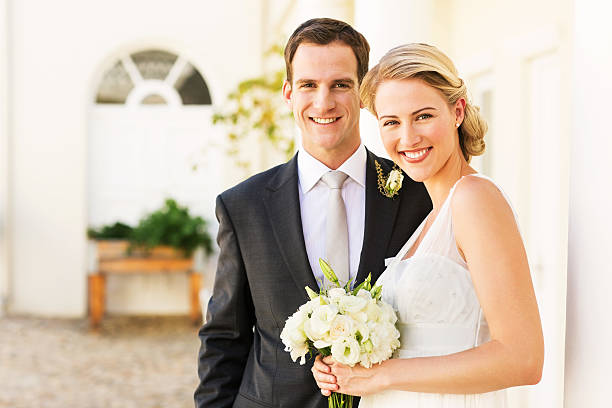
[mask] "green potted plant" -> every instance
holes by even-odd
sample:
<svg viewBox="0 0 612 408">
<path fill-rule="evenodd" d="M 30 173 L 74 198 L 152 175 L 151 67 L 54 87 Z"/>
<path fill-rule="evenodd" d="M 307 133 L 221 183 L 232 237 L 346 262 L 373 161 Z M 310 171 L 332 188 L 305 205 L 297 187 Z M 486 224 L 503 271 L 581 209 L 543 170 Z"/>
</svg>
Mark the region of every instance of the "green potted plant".
<svg viewBox="0 0 612 408">
<path fill-rule="evenodd" d="M 102 246 L 107 249 L 113 246 L 115 251 L 125 250 L 129 254 L 146 256 L 152 254 L 155 250 L 159 252 L 169 251 L 157 247 L 170 247 L 183 257 L 190 257 L 198 247 L 202 247 L 206 255 L 210 255 L 213 251 L 213 241 L 207 229 L 207 222 L 202 217 L 189 214 L 188 208 L 180 206 L 174 199 L 167 198 L 163 207 L 143 217 L 135 228 L 119 222 L 96 229 L 88 228 L 88 238 L 100 241 L 114 241 L 114 245 L 104 245 Z"/>
<path fill-rule="evenodd" d="M 283 50 L 282 46 L 273 46 L 265 55 L 265 66 L 279 68 L 272 68 L 265 71 L 263 75 L 242 81 L 237 86 L 228 96 L 225 105 L 217 109 L 212 117 L 213 124 L 225 125 L 228 144 L 227 153 L 233 158 L 236 165 L 252 173 L 254 170 L 252 161 L 252 152 L 245 153 L 244 149 L 245 143 L 255 143 L 263 145 L 287 160 L 295 153 L 294 127 L 292 119 L 292 114 L 283 101 L 281 91 L 285 76 Z"/>
</svg>

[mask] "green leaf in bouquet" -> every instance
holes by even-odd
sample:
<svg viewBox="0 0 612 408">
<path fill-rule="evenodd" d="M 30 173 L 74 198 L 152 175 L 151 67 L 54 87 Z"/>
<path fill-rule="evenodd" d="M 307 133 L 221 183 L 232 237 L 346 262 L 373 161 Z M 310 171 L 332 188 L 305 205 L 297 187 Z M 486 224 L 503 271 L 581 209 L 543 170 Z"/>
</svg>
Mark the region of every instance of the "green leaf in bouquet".
<svg viewBox="0 0 612 408">
<path fill-rule="evenodd" d="M 368 291 L 371 291 L 372 288 L 371 283 L 371 273 L 370 273 L 364 282 L 364 289 Z"/>
<path fill-rule="evenodd" d="M 372 297 L 377 300 L 377 301 L 381 299 L 382 293 L 382 287 L 381 285 L 377 285 L 372 289 L 371 293 Z"/>
<path fill-rule="evenodd" d="M 353 295 L 357 295 L 358 292 L 364 287 L 365 283 L 366 282 L 363 282 L 356 287 L 355 287 L 351 293 Z"/>
<path fill-rule="evenodd" d="M 371 279 L 371 273 L 370 273 L 364 282 L 363 282 L 356 287 L 351 293 L 353 295 L 357 295 L 357 293 L 362 289 L 364 289 L 369 290 L 367 289 L 366 289 L 366 285 Z"/>
<path fill-rule="evenodd" d="M 367 339 L 362 345 L 364 348 L 366 353 L 371 353 L 373 350 L 373 344 L 370 339 Z"/>
<path fill-rule="evenodd" d="M 354 281 L 354 279 L 350 279 L 347 283 L 344 288 L 347 293 L 351 293 L 351 290 L 350 290 L 352 282 Z"/>
<path fill-rule="evenodd" d="M 308 286 L 306 286 L 305 289 L 308 295 L 311 300 L 314 299 L 320 295 L 317 293 Z"/>
<path fill-rule="evenodd" d="M 338 287 L 339 287 L 339 281 L 333 270 L 329 264 L 321 258 L 319 258 L 319 264 L 324 275 L 329 281 L 333 283 Z"/>
</svg>

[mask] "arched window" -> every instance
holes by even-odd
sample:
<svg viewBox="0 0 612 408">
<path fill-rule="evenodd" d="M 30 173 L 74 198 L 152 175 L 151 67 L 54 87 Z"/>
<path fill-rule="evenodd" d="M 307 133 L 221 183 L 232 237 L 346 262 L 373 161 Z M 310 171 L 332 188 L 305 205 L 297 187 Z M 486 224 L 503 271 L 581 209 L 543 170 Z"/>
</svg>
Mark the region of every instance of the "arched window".
<svg viewBox="0 0 612 408">
<path fill-rule="evenodd" d="M 202 76 L 191 63 L 181 57 L 166 51 L 152 49 L 136 52 L 122 57 L 109 69 L 105 72 L 96 96 L 96 104 L 159 105 L 211 105 L 211 99 L 207 84 Z"/>
</svg>

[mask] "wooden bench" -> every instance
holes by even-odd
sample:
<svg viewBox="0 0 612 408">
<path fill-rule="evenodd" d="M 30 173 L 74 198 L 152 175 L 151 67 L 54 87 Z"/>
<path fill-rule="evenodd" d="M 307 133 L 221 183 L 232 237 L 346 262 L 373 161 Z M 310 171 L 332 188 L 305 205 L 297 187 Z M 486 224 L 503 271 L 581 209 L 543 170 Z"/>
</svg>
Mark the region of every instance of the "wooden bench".
<svg viewBox="0 0 612 408">
<path fill-rule="evenodd" d="M 190 302 L 190 317 L 195 325 L 200 325 L 202 321 L 201 309 L 199 299 L 199 293 L 201 285 L 201 275 L 194 271 L 194 258 L 184 258 L 180 252 L 170 247 L 161 246 L 153 248 L 148 254 L 138 250 L 127 256 L 127 249 L 129 245 L 128 241 L 110 240 L 108 241 L 96 241 L 97 253 L 96 257 L 97 265 L 97 271 L 89 275 L 88 279 L 89 311 L 91 327 L 98 327 L 105 313 L 106 289 L 106 277 L 112 274 L 116 275 L 137 274 L 150 274 L 187 273 L 189 277 L 189 285 L 188 294 Z"/>
</svg>

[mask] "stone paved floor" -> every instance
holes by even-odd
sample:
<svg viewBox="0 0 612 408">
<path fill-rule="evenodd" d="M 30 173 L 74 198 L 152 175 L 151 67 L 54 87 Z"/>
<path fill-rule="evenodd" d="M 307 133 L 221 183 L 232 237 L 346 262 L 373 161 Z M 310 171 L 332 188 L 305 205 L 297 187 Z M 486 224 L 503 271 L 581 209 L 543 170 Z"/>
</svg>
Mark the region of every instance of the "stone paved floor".
<svg viewBox="0 0 612 408">
<path fill-rule="evenodd" d="M 193 407 L 193 392 L 197 384 L 197 353 L 199 345 L 196 328 L 185 317 L 107 317 L 97 332 L 90 331 L 85 319 L 71 320 L 6 317 L 0 319 L 0 407 L 21 408 L 132 408 L 172 408 Z"/>
</svg>

